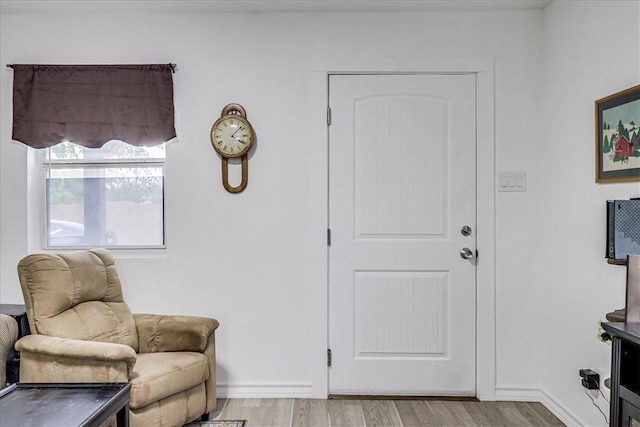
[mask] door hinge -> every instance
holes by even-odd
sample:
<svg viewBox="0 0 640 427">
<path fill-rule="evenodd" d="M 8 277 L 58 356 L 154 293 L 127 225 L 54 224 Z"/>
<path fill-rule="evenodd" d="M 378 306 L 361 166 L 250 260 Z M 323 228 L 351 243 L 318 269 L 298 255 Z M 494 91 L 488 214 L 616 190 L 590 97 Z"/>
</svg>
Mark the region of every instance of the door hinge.
<svg viewBox="0 0 640 427">
<path fill-rule="evenodd" d="M 332 353 L 331 349 L 328 349 L 327 352 L 327 364 L 329 368 L 332 367 Z"/>
<path fill-rule="evenodd" d="M 327 245 L 330 246 L 331 246 L 331 230 L 329 227 L 327 230 Z"/>
<path fill-rule="evenodd" d="M 327 107 L 327 125 L 331 125 L 331 111 L 330 107 Z"/>
</svg>

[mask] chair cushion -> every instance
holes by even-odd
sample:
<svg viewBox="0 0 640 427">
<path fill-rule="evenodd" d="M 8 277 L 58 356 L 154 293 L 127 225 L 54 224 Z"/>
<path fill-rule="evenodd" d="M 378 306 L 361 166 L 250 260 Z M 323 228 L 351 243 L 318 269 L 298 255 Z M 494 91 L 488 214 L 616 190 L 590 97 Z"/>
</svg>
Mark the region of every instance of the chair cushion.
<svg viewBox="0 0 640 427">
<path fill-rule="evenodd" d="M 149 404 L 169 396 L 189 389 L 207 380 L 209 376 L 208 359 L 204 354 L 193 352 L 162 352 L 158 353 L 139 353 L 131 377 L 131 394 L 130 407 L 134 409 L 141 408 Z"/>
<path fill-rule="evenodd" d="M 134 321 L 130 310 L 123 298 L 121 285 L 112 256 L 104 249 L 59 254 L 33 254 L 22 259 L 18 266 L 19 275 L 32 334 L 40 334 L 59 337 L 115 343 L 127 345 L 138 352 L 138 339 Z"/>
</svg>

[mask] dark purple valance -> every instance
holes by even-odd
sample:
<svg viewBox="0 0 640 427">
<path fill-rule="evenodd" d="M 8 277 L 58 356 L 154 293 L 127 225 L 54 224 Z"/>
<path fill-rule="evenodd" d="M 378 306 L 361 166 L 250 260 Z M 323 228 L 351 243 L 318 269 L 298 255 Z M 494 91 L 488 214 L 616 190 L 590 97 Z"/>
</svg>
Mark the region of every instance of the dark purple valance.
<svg viewBox="0 0 640 427">
<path fill-rule="evenodd" d="M 45 148 L 67 141 L 91 148 L 98 148 L 111 140 L 120 140 L 136 146 L 148 146 L 161 144 L 175 137 L 172 71 L 172 64 L 152 64 L 148 65 L 14 65 L 13 108 L 13 129 L 12 138 L 34 148 Z"/>
</svg>

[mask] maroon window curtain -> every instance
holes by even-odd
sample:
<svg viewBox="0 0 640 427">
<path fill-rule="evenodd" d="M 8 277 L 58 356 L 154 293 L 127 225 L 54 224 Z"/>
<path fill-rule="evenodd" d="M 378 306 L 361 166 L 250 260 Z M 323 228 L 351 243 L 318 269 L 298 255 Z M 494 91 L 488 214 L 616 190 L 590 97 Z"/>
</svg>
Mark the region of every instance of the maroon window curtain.
<svg viewBox="0 0 640 427">
<path fill-rule="evenodd" d="M 136 146 L 149 146 L 161 144 L 175 138 L 172 69 L 172 64 L 151 64 L 147 65 L 14 65 L 13 106 L 13 129 L 12 138 L 34 148 L 46 148 L 67 141 L 91 148 L 99 148 L 111 140 L 120 140 Z"/>
</svg>

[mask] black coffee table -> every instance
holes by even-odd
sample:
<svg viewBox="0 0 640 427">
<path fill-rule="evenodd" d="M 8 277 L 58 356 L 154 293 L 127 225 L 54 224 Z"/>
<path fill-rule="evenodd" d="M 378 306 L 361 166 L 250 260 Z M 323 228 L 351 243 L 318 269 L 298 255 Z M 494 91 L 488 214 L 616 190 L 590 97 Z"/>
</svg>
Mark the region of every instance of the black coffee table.
<svg viewBox="0 0 640 427">
<path fill-rule="evenodd" d="M 16 383 L 0 391 L 0 424 L 4 427 L 35 426 L 43 427 L 76 426 L 100 426 L 116 415 L 118 427 L 125 427 L 129 425 L 129 415 L 130 383 Z"/>
</svg>

